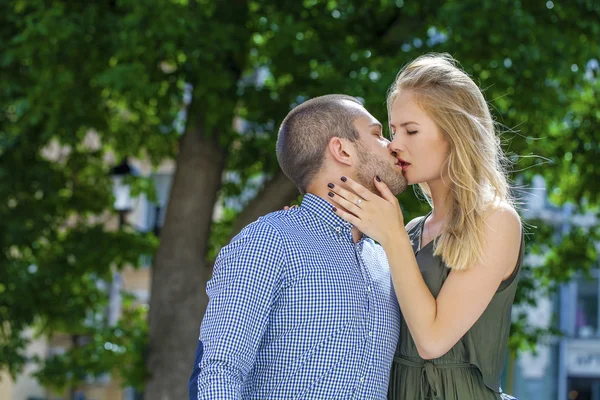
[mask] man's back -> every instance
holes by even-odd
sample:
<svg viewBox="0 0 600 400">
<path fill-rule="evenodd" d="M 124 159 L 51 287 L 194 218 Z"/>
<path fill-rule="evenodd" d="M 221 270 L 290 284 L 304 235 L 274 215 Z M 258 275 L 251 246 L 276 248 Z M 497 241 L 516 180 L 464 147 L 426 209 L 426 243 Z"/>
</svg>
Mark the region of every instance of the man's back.
<svg viewBox="0 0 600 400">
<path fill-rule="evenodd" d="M 389 371 L 398 336 L 399 312 L 383 250 L 370 239 L 364 238 L 357 243 L 352 241 L 351 226 L 331 212 L 331 206 L 319 197 L 307 193 L 300 208 L 270 214 L 249 225 L 219 254 L 211 280 L 207 286 L 210 301 L 202 324 L 199 348 L 204 354 L 197 359 L 190 387 L 190 397 L 199 399 L 230 398 L 256 399 L 331 398 L 381 399 L 386 397 Z"/>
</svg>

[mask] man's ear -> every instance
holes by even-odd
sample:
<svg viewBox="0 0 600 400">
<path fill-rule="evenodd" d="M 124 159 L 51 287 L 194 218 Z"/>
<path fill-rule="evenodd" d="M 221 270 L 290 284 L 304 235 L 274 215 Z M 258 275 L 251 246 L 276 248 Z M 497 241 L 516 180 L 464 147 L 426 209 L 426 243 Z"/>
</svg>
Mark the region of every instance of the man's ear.
<svg viewBox="0 0 600 400">
<path fill-rule="evenodd" d="M 350 166 L 352 165 L 356 156 L 354 146 L 349 140 L 337 137 L 333 137 L 329 140 L 327 150 L 330 156 L 334 160 L 342 164 Z"/>
</svg>

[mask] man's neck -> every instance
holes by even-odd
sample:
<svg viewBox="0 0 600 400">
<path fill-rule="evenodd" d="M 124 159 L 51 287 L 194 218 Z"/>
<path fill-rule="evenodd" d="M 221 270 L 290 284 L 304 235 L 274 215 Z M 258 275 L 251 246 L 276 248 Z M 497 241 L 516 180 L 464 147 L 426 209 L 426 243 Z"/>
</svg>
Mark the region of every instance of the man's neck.
<svg viewBox="0 0 600 400">
<path fill-rule="evenodd" d="M 352 234 L 354 243 L 356 243 L 362 238 L 363 234 L 359 229 L 353 226 L 352 230 Z"/>
<path fill-rule="evenodd" d="M 310 193 L 323 199 L 329 203 L 333 207 L 347 211 L 341 207 L 337 203 L 333 202 L 331 198 L 328 194 L 331 190 L 326 185 L 331 182 L 338 186 L 338 183 L 333 181 L 326 181 L 322 180 L 319 182 L 315 182 L 307 188 L 307 193 Z M 356 243 L 362 238 L 363 234 L 359 229 L 353 226 L 352 229 L 352 235 L 354 243 Z M 349 189 L 345 184 L 338 179 L 340 186 L 346 189 Z"/>
</svg>

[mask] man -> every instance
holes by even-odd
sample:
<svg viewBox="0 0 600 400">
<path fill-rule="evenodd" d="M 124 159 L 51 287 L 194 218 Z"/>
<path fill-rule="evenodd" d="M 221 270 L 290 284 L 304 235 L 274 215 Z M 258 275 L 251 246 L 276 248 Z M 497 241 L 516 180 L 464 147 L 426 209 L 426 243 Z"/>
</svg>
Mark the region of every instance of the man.
<svg viewBox="0 0 600 400">
<path fill-rule="evenodd" d="M 342 95 L 328 95 L 309 100 L 293 109 L 280 126 L 277 144 L 277 156 L 281 168 L 305 196 L 300 207 L 269 214 L 249 225 L 220 252 L 207 288 L 209 302 L 202 324 L 195 366 L 190 383 L 190 399 L 386 399 L 390 367 L 399 336 L 399 310 L 383 249 L 332 212 L 333 205 L 328 201 L 329 181 L 344 186 L 343 177 L 351 177 L 376 193 L 373 178 L 378 175 L 397 195 L 407 187 L 396 158 L 387 149 L 388 141 L 383 137 L 381 124 L 354 98 Z"/>
</svg>

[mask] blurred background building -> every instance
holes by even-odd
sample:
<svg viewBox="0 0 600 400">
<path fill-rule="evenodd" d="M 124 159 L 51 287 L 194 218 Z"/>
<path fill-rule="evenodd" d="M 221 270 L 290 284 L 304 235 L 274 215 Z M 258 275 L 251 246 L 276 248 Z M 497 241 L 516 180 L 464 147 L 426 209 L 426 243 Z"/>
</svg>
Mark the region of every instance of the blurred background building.
<svg viewBox="0 0 600 400">
<path fill-rule="evenodd" d="M 515 367 L 515 396 L 522 400 L 550 399 L 565 400 L 600 400 L 600 331 L 598 323 L 600 312 L 600 289 L 599 270 L 596 266 L 591 272 L 592 277 L 577 276 L 569 283 L 561 286 L 556 294 L 540 299 L 536 308 L 528 311 L 529 320 L 534 326 L 545 327 L 553 326 L 563 332 L 563 336 L 538 344 L 536 353 L 520 353 Z M 564 233 L 574 226 L 590 227 L 599 223 L 593 215 L 574 215 L 569 204 L 560 208 L 548 203 L 544 181 L 540 176 L 533 179 L 533 189 L 528 201 L 528 211 L 524 213 L 525 219 L 539 218 L 553 225 L 557 234 Z M 532 240 L 535 240 L 535 230 L 532 230 Z M 530 264 L 535 264 L 536 260 L 529 259 Z"/>
</svg>

